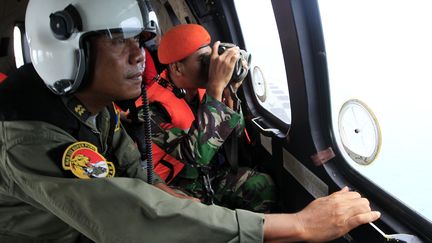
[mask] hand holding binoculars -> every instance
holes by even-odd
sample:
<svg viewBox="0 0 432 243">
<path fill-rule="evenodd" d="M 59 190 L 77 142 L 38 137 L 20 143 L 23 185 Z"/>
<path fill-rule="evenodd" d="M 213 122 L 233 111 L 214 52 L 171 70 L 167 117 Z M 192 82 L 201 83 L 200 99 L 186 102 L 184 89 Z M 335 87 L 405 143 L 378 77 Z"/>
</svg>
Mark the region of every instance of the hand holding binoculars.
<svg viewBox="0 0 432 243">
<path fill-rule="evenodd" d="M 234 83 L 242 81 L 246 76 L 248 72 L 251 61 L 251 54 L 241 49 L 240 51 L 240 55 L 235 65 L 233 74 L 230 80 L 230 82 L 234 82 Z M 231 43 L 220 43 L 218 50 L 218 54 L 220 55 L 230 48 L 235 47 L 237 46 Z M 207 56 L 202 60 L 204 68 L 207 72 L 208 73 L 209 66 L 210 62 L 210 56 L 211 55 Z M 247 68 L 243 66 L 243 61 L 247 61 Z"/>
</svg>

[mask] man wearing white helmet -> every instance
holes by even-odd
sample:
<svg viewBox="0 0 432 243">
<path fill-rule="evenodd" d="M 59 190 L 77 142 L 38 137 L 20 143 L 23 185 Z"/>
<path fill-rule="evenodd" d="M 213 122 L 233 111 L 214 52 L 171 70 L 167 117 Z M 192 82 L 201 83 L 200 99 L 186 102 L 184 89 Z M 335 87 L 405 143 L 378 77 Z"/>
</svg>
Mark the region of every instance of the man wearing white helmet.
<svg viewBox="0 0 432 243">
<path fill-rule="evenodd" d="M 133 142 L 123 129 L 112 104 L 114 100 L 133 99 L 141 94 L 143 59 L 137 39 L 147 26 L 147 12 L 141 0 L 30 0 L 26 16 L 26 29 L 33 64 L 24 66 L 0 85 L 0 242 L 239 242 L 286 241 L 291 240 L 324 241 L 339 237 L 358 225 L 375 220 L 379 217 L 379 213 L 371 211 L 367 200 L 354 192 L 341 191 L 315 201 L 297 214 L 266 215 L 242 210 L 231 210 L 216 206 L 209 206 L 190 200 L 180 199 L 156 177 L 151 186 L 146 182 L 147 176 L 140 164 L 140 156 Z"/>
</svg>

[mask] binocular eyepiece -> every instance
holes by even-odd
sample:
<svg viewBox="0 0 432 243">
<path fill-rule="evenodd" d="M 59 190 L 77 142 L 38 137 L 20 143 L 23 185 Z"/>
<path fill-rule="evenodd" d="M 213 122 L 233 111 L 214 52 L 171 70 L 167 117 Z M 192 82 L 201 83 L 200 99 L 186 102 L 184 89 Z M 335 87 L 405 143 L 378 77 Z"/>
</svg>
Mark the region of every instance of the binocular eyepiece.
<svg viewBox="0 0 432 243">
<path fill-rule="evenodd" d="M 242 63 L 244 59 L 247 63 L 249 68 L 251 61 L 251 54 L 241 49 L 240 51 L 240 55 L 235 65 L 233 74 L 230 80 L 230 82 L 234 82 L 234 83 L 242 81 L 246 76 L 249 70 L 243 67 Z M 220 43 L 218 50 L 218 54 L 220 55 L 226 51 L 228 49 L 237 46 L 231 43 Z M 206 56 L 202 59 L 203 70 L 208 74 L 209 67 L 210 61 L 210 55 Z"/>
</svg>

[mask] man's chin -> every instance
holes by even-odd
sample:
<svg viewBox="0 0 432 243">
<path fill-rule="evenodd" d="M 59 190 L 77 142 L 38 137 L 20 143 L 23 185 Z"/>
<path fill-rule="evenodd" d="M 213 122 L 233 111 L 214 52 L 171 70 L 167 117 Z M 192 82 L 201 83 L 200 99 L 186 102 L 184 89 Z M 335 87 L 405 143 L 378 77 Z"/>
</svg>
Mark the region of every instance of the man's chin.
<svg viewBox="0 0 432 243">
<path fill-rule="evenodd" d="M 141 92 L 133 92 L 135 93 L 130 93 L 130 94 L 126 96 L 118 97 L 117 101 L 118 100 L 134 100 L 134 101 L 138 99 L 141 95 Z"/>
<path fill-rule="evenodd" d="M 140 95 L 136 95 L 138 96 L 124 97 L 119 97 L 119 98 L 115 100 L 115 104 L 119 107 L 122 109 L 120 110 L 126 111 L 132 107 L 136 106 L 135 105 L 135 103 L 140 97 Z"/>
<path fill-rule="evenodd" d="M 130 100 L 138 100 L 136 99 L 140 98 L 141 94 L 141 92 L 138 93 L 129 97 Z"/>
</svg>

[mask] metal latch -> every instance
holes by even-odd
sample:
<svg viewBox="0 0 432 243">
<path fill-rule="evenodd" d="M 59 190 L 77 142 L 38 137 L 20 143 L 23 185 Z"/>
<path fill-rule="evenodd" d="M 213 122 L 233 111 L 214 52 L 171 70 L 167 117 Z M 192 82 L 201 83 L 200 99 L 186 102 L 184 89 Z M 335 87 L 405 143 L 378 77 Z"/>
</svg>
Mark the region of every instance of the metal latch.
<svg viewBox="0 0 432 243">
<path fill-rule="evenodd" d="M 386 240 L 387 242 L 391 242 L 410 243 L 423 243 L 423 241 L 421 240 L 416 236 L 408 234 L 386 234 L 373 223 L 369 223 L 372 227 L 376 229 Z"/>
</svg>

